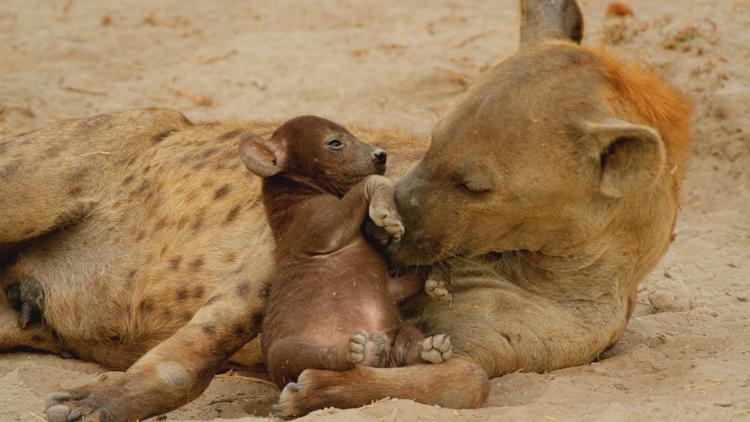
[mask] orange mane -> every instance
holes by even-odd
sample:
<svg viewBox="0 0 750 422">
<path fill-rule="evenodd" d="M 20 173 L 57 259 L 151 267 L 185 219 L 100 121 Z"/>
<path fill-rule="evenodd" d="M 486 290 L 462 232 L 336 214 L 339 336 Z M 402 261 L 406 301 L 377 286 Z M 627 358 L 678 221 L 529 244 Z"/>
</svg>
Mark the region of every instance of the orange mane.
<svg viewBox="0 0 750 422">
<path fill-rule="evenodd" d="M 665 143 L 668 154 L 671 160 L 670 170 L 676 189 L 680 185 L 690 151 L 689 126 L 692 110 L 692 105 L 689 100 L 679 93 L 662 79 L 654 70 L 646 68 L 637 62 L 626 68 L 613 58 L 604 52 L 596 52 L 597 56 L 601 59 L 605 77 L 615 92 L 617 100 L 628 114 L 634 114 L 642 119 L 644 123 L 654 127 L 659 133 Z"/>
</svg>

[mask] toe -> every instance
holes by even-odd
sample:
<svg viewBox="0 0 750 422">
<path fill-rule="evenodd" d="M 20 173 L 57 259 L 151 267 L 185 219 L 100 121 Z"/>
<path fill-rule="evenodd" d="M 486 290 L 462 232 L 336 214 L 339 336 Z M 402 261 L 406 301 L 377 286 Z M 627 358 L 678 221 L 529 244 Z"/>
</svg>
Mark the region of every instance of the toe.
<svg viewBox="0 0 750 422">
<path fill-rule="evenodd" d="M 62 391 L 58 392 L 54 392 L 48 395 L 47 399 L 51 401 L 65 401 L 72 400 L 73 398 L 71 393 L 67 391 Z"/>
<path fill-rule="evenodd" d="M 433 290 L 437 287 L 439 283 L 437 280 L 433 279 L 428 279 L 425 283 L 425 288 L 429 290 Z"/>
<path fill-rule="evenodd" d="M 388 336 L 383 332 L 376 332 L 373 336 L 371 340 L 372 340 L 372 342 L 379 346 L 380 349 L 384 348 L 388 341 Z"/>
<path fill-rule="evenodd" d="M 46 411 L 47 418 L 49 422 L 69 422 L 69 420 L 76 420 L 74 419 L 69 419 L 69 416 L 73 416 L 70 410 L 67 406 L 60 404 L 49 407 Z"/>
<path fill-rule="evenodd" d="M 442 363 L 443 361 L 442 355 L 438 350 L 434 349 L 431 350 L 422 352 L 421 356 L 424 361 L 429 362 L 435 364 Z"/>
<path fill-rule="evenodd" d="M 432 341 L 431 343 L 433 348 L 440 350 L 445 340 L 445 336 L 442 334 L 438 334 L 434 336 L 432 336 Z"/>
<path fill-rule="evenodd" d="M 363 353 L 365 349 L 365 347 L 363 343 L 357 342 L 351 341 L 353 342 L 349 342 L 349 351 L 353 353 Z"/>
<path fill-rule="evenodd" d="M 442 352 L 446 352 L 451 349 L 450 338 L 442 334 L 440 334 L 433 337 L 433 347 L 437 349 Z"/>
<path fill-rule="evenodd" d="M 428 337 L 424 339 L 422 343 L 422 347 L 424 351 L 428 351 L 433 349 L 433 337 Z"/>
<path fill-rule="evenodd" d="M 301 389 L 301 385 L 297 383 L 291 382 L 284 387 L 294 392 L 296 392 L 300 390 Z"/>
</svg>

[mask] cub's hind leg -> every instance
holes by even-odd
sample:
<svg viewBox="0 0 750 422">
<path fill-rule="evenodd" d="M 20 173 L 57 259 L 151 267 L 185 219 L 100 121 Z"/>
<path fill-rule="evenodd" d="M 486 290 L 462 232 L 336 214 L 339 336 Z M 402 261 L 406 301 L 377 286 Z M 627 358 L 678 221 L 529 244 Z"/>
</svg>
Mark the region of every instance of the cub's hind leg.
<svg viewBox="0 0 750 422">
<path fill-rule="evenodd" d="M 271 377 L 280 387 L 295 380 L 302 371 L 309 368 L 340 370 L 352 369 L 356 366 L 379 366 L 384 351 L 386 347 L 387 337 L 382 333 L 376 333 L 370 336 L 365 331 L 358 331 L 350 338 L 346 344 L 330 346 L 320 346 L 312 344 L 306 339 L 293 337 L 281 339 L 274 343 L 271 347 L 266 358 L 269 372 Z"/>
</svg>

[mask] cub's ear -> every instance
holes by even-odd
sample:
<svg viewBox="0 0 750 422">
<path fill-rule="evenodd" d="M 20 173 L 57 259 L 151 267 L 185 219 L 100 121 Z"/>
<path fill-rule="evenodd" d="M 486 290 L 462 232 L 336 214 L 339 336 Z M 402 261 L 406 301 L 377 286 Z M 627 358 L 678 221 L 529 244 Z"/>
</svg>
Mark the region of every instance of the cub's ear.
<svg viewBox="0 0 750 422">
<path fill-rule="evenodd" d="M 611 197 L 621 197 L 647 189 L 661 176 L 666 160 L 666 153 L 664 144 L 658 133 L 653 128 L 615 119 L 594 123 L 588 122 L 583 125 L 585 132 L 597 139 L 597 145 L 601 169 L 600 176 L 600 188 L 602 193 Z"/>
<path fill-rule="evenodd" d="M 268 177 L 277 174 L 284 168 L 285 152 L 285 142 L 264 139 L 254 134 L 247 132 L 240 137 L 239 151 L 241 159 L 247 168 L 256 175 L 263 177 Z"/>
<path fill-rule="evenodd" d="M 521 48 L 526 47 L 543 40 L 568 40 L 580 44 L 583 36 L 583 17 L 579 6 L 576 0 L 521 0 L 521 23 L 520 32 Z"/>
</svg>

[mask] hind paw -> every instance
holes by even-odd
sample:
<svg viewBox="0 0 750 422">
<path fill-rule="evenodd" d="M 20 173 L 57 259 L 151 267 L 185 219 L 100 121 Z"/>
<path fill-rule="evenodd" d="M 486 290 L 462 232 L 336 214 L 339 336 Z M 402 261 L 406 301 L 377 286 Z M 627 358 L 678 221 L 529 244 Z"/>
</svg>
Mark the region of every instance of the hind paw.
<svg viewBox="0 0 750 422">
<path fill-rule="evenodd" d="M 452 345 L 450 339 L 450 337 L 443 334 L 440 334 L 424 339 L 422 343 L 422 349 L 420 355 L 423 360 L 430 363 L 436 364 L 444 362 L 452 357 Z"/>
<path fill-rule="evenodd" d="M 360 330 L 350 337 L 348 344 L 348 355 L 351 362 L 359 366 L 371 366 L 375 367 L 379 366 L 387 343 L 387 337 L 384 333 L 380 332 L 375 333 L 371 338 L 366 331 Z"/>
</svg>

